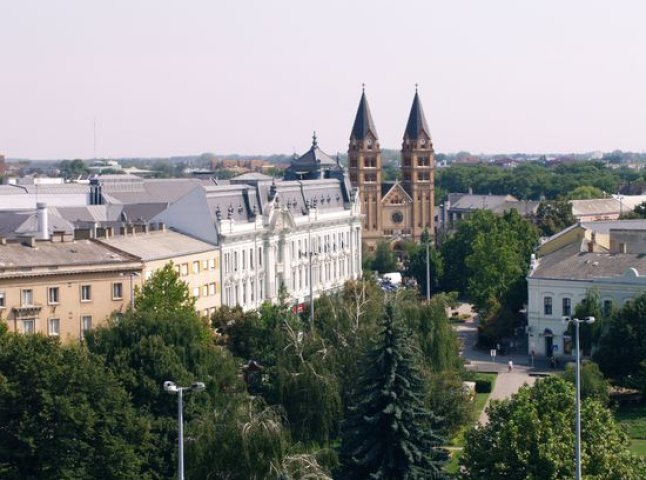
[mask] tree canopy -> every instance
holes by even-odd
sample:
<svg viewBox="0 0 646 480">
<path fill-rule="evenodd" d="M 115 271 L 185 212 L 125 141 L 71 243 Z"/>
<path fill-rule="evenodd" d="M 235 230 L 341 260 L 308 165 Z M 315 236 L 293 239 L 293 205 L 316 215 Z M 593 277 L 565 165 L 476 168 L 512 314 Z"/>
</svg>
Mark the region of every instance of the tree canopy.
<svg viewBox="0 0 646 480">
<path fill-rule="evenodd" d="M 128 395 L 113 374 L 105 368 L 101 359 L 90 353 L 82 346 L 61 346 L 57 340 L 39 335 L 25 335 L 7 332 L 0 327 L 0 477 L 7 480 L 112 479 L 150 478 L 145 467 L 145 458 L 150 446 L 149 423 L 139 416 L 129 401 Z"/>
<path fill-rule="evenodd" d="M 509 400 L 493 401 L 488 411 L 489 423 L 467 432 L 463 460 L 466 471 L 463 478 L 471 480 L 505 479 L 510 480 L 563 480 L 573 478 L 575 469 L 574 454 L 574 433 L 575 399 L 574 386 L 557 376 L 536 381 L 534 387 L 524 386 Z M 629 453 L 627 437 L 615 422 L 611 412 L 596 400 L 586 399 L 582 401 L 582 477 L 600 480 L 637 480 L 642 478 L 646 463 Z"/>
</svg>

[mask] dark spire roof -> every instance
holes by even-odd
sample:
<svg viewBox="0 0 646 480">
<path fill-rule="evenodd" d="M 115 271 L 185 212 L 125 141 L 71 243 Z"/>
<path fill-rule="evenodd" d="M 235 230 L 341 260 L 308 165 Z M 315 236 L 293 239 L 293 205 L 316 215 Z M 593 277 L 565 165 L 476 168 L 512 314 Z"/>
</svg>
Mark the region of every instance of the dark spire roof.
<svg viewBox="0 0 646 480">
<path fill-rule="evenodd" d="M 417 90 L 417 84 L 414 98 L 410 113 L 405 132 L 405 137 L 412 138 L 417 138 L 422 131 L 430 138 L 430 130 L 427 124 L 419 96 Z"/>
<path fill-rule="evenodd" d="M 360 140 L 364 139 L 369 131 L 376 138 L 378 138 L 376 130 L 367 101 L 365 93 L 365 88 L 363 88 L 361 97 L 352 130 L 351 137 Z"/>
</svg>

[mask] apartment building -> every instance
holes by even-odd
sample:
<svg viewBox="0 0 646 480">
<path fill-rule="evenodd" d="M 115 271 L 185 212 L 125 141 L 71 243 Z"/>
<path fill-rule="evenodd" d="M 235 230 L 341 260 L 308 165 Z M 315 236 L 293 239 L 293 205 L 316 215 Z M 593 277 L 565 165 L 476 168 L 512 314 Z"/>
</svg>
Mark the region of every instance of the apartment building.
<svg viewBox="0 0 646 480">
<path fill-rule="evenodd" d="M 20 242 L 1 241 L 0 246 L 0 319 L 8 326 L 9 330 L 24 333 L 40 333 L 59 337 L 64 341 L 82 340 L 84 332 L 104 323 L 113 314 L 122 314 L 130 307 L 132 296 L 132 281 L 142 273 L 142 262 L 135 257 L 112 249 L 91 240 L 65 241 L 61 238 L 49 240 L 37 240 L 30 238 Z"/>
<path fill-rule="evenodd" d="M 186 282 L 189 291 L 196 300 L 195 307 L 197 312 L 205 316 L 211 315 L 221 304 L 220 252 L 217 246 L 199 240 L 177 232 L 164 229 L 137 233 L 132 232 L 116 237 L 97 239 L 100 243 L 140 259 L 143 264 L 143 281 L 148 280 L 155 271 L 163 267 L 169 262 L 173 263 L 182 281 Z"/>
</svg>

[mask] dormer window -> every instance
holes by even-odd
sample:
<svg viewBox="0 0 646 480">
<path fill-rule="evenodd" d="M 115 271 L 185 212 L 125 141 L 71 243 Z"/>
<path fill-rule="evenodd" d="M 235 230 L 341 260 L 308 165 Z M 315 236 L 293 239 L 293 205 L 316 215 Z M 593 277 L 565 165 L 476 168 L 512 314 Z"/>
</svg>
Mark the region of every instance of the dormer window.
<svg viewBox="0 0 646 480">
<path fill-rule="evenodd" d="M 426 143 L 426 140 L 427 139 L 423 138 L 420 141 L 420 143 L 423 147 Z"/>
</svg>

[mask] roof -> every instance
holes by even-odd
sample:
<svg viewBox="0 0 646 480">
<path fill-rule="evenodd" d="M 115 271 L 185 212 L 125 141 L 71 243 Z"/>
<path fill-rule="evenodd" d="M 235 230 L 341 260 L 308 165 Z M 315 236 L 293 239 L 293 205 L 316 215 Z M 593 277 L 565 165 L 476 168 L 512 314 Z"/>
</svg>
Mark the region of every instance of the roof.
<svg viewBox="0 0 646 480">
<path fill-rule="evenodd" d="M 449 206 L 451 210 L 467 210 L 469 211 L 479 209 L 495 210 L 509 202 L 519 202 L 516 198 L 510 195 L 487 195 L 467 194 L 463 194 Z"/>
<path fill-rule="evenodd" d="M 576 217 L 588 215 L 611 214 L 618 214 L 622 208 L 618 199 L 612 198 L 607 198 L 603 199 L 571 200 L 572 210 L 572 214 Z M 626 211 L 630 210 L 628 207 Z"/>
<path fill-rule="evenodd" d="M 256 172 L 250 172 L 248 173 L 242 174 L 230 179 L 231 182 L 257 181 L 272 180 L 273 178 L 271 176 Z"/>
<path fill-rule="evenodd" d="M 628 269 L 634 268 L 642 275 L 646 274 L 646 254 L 610 253 L 591 253 L 582 251 L 579 243 L 575 242 L 550 254 L 546 255 L 539 260 L 538 265 L 529 276 L 533 278 L 543 278 L 577 280 L 593 280 L 598 278 L 623 277 Z"/>
<path fill-rule="evenodd" d="M 363 90 L 357 111 L 351 134 L 351 138 L 361 140 L 365 138 L 368 133 L 370 133 L 376 138 L 378 138 L 375 126 L 370 111 L 365 93 Z"/>
<path fill-rule="evenodd" d="M 302 156 L 293 160 L 289 168 L 297 172 L 299 171 L 308 172 L 319 169 L 322 167 L 333 167 L 337 166 L 337 161 L 320 149 L 317 144 L 316 135 L 314 135 L 311 148 Z"/>
<path fill-rule="evenodd" d="M 189 236 L 173 231 L 156 231 L 145 234 L 118 236 L 99 240 L 100 242 L 139 258 L 145 261 L 149 261 L 163 259 L 168 259 L 180 256 L 205 252 L 216 249 L 214 245 L 201 241 Z"/>
<path fill-rule="evenodd" d="M 122 177 L 130 177 L 124 181 L 110 181 L 105 183 L 101 182 L 102 194 L 112 203 L 171 203 L 186 195 L 192 190 L 201 186 L 201 181 L 198 179 L 155 179 L 145 180 L 131 175 Z"/>
<path fill-rule="evenodd" d="M 30 268 L 41 267 L 59 267 L 87 265 L 114 264 L 135 261 L 133 257 L 124 253 L 116 252 L 94 241 L 88 240 L 79 240 L 81 241 L 65 242 L 37 241 L 36 247 L 31 247 L 18 243 L 9 243 L 0 246 L 0 277 L 5 273 L 12 273 L 5 270 L 17 269 L 28 274 Z"/>
<path fill-rule="evenodd" d="M 417 91 L 416 91 L 406 127 L 404 138 L 418 138 L 423 131 L 430 139 L 430 130 L 427 124 L 419 96 Z"/>
<path fill-rule="evenodd" d="M 39 231 L 37 215 L 35 208 L 26 210 L 6 211 L 0 212 L 0 236 L 11 238 L 20 235 L 34 235 Z M 73 232 L 73 225 L 60 215 L 55 208 L 50 208 L 48 215 L 48 231 L 50 235 L 55 231 Z"/>
<path fill-rule="evenodd" d="M 618 220 L 598 221 L 580 222 L 580 225 L 588 230 L 606 234 L 610 232 L 610 230 L 646 230 L 646 220 L 642 219 L 634 219 L 632 220 Z"/>
</svg>

